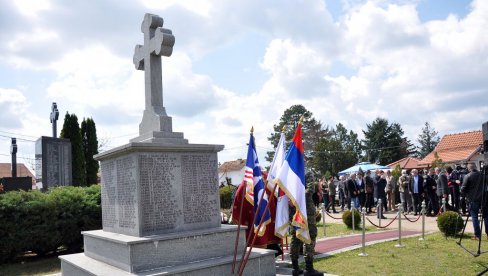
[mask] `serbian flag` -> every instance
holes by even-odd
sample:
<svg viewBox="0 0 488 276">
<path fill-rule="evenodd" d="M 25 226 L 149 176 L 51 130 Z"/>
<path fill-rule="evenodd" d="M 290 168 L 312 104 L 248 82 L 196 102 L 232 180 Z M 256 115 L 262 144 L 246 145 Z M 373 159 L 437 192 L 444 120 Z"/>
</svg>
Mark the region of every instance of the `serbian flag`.
<svg viewBox="0 0 488 276">
<path fill-rule="evenodd" d="M 283 191 L 295 207 L 296 211 L 294 215 L 293 214 L 292 224 L 296 229 L 296 236 L 305 243 L 308 244 L 311 242 L 308 226 L 305 196 L 306 191 L 304 154 L 302 141 L 301 120 L 298 125 L 291 144 L 289 148 L 282 166 L 277 175 L 275 181 Z M 279 230 L 281 226 L 277 223 L 275 228 Z M 278 214 L 279 209 L 277 209 Z"/>
<path fill-rule="evenodd" d="M 269 210 L 269 208 L 265 214 L 266 207 L 268 203 L 268 197 L 265 191 L 265 185 L 261 173 L 261 169 L 256 151 L 253 134 L 251 132 L 248 146 L 248 150 L 245 170 L 244 181 L 246 184 L 246 199 L 253 205 L 254 215 L 254 231 L 256 235 L 263 236 L 265 232 L 267 224 L 271 223 L 271 216 Z M 258 233 L 258 226 L 262 217 L 264 217 L 262 225 Z M 258 210 L 259 201 L 264 192 L 263 198 Z"/>
<path fill-rule="evenodd" d="M 289 216 L 289 211 L 288 198 L 284 191 L 278 187 L 276 190 L 277 191 L 276 195 L 277 199 L 276 209 L 275 226 L 275 235 L 281 238 L 285 237 L 288 230 Z M 285 134 L 281 133 L 279 142 L 276 148 L 274 157 L 269 171 L 267 180 L 268 182 L 268 190 L 272 191 L 275 185 L 277 185 L 275 181 L 278 173 L 282 166 L 285 157 L 286 151 Z"/>
</svg>

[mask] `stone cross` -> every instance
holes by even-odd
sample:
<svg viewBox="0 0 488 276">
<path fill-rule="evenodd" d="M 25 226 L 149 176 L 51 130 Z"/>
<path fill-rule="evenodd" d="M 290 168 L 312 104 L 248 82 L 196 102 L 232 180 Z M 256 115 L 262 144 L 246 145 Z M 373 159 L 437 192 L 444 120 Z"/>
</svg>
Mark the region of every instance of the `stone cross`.
<svg viewBox="0 0 488 276">
<path fill-rule="evenodd" d="M 57 121 L 59 116 L 59 112 L 57 108 L 57 104 L 54 102 L 53 101 L 50 116 L 50 120 L 52 124 L 53 137 L 56 138 L 57 138 Z"/>
<path fill-rule="evenodd" d="M 143 22 L 141 26 L 141 30 L 144 34 L 144 45 L 136 45 L 133 60 L 136 70 L 145 70 L 145 110 L 148 111 L 154 112 L 155 114 L 166 115 L 166 112 L 163 106 L 162 81 L 162 75 L 161 56 L 171 56 L 175 42 L 175 38 L 172 34 L 171 30 L 162 28 L 164 21 L 160 16 L 146 13 Z"/>
</svg>

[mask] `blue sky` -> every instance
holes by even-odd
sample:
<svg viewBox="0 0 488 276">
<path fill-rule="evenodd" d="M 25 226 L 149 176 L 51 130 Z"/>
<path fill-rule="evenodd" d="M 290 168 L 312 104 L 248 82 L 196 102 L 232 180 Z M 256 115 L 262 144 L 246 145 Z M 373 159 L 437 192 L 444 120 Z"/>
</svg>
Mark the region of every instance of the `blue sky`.
<svg viewBox="0 0 488 276">
<path fill-rule="evenodd" d="M 52 102 L 57 102 L 60 112 L 59 130 L 66 112 L 75 113 L 79 118 L 92 117 L 96 123 L 99 137 L 105 149 L 123 145 L 136 136 L 144 107 L 144 89 L 143 72 L 135 70 L 132 61 L 134 46 L 144 39 L 139 27 L 146 12 L 159 15 L 165 19 L 164 27 L 172 30 L 176 38 L 173 55 L 163 58 L 163 98 L 168 114 L 173 117 L 173 130 L 184 133 L 191 143 L 223 144 L 227 148 L 219 154 L 219 162 L 245 157 L 249 129 L 254 126 L 259 155 L 263 164 L 265 152 L 272 149 L 267 138 L 285 109 L 295 104 L 303 104 L 322 124 L 334 126 L 339 122 L 358 133 L 378 116 L 401 124 L 408 138 L 414 142 L 427 120 L 441 135 L 480 129 L 482 123 L 488 119 L 488 1 L 438 0 L 403 0 L 391 1 L 333 0 L 228 1 L 218 0 L 158 1 L 154 0 L 124 1 L 107 0 L 73 1 L 68 4 L 60 0 L 0 0 L 0 134 L 0 162 L 9 162 L 10 137 L 19 137 L 19 162 L 31 163 L 34 156 L 34 139 L 51 134 L 49 115 Z"/>
</svg>

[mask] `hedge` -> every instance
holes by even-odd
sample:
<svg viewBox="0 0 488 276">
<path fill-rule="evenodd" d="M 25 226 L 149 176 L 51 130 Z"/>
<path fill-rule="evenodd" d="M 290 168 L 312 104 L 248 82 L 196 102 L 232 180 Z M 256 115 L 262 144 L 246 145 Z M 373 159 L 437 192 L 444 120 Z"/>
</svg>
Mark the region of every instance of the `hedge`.
<svg viewBox="0 0 488 276">
<path fill-rule="evenodd" d="M 77 252 L 81 250 L 83 242 L 81 231 L 98 229 L 102 227 L 101 219 L 100 192 L 100 186 L 94 185 L 88 187 L 61 187 L 52 189 L 45 193 L 38 191 L 12 191 L 0 195 L 0 263 L 12 260 L 17 256 L 27 251 L 31 251 L 41 256 L 55 251 L 61 246 L 70 252 Z"/>
<path fill-rule="evenodd" d="M 452 211 L 447 211 L 443 213 L 437 218 L 437 222 L 439 230 L 446 236 L 456 236 L 463 229 L 464 223 L 462 218 L 460 214 L 456 212 Z"/>
<path fill-rule="evenodd" d="M 360 224 L 361 220 L 360 212 L 356 209 L 352 209 L 354 210 L 353 213 L 349 210 L 346 210 L 343 214 L 342 219 L 344 223 L 348 228 L 352 228 L 353 223 L 352 218 L 352 214 L 354 214 L 354 224 L 355 228 L 358 228 Z"/>
<path fill-rule="evenodd" d="M 237 187 L 236 187 L 229 185 L 230 186 L 226 186 L 219 188 L 220 200 L 220 208 L 225 209 L 229 209 L 231 208 L 232 200 L 232 196 Z"/>
</svg>

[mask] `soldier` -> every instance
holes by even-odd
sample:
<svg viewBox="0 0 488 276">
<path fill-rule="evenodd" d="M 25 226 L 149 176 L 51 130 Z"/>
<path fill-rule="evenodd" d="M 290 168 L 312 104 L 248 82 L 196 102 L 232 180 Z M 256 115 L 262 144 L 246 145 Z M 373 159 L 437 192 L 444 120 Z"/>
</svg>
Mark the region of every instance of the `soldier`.
<svg viewBox="0 0 488 276">
<path fill-rule="evenodd" d="M 313 268 L 313 263 L 314 251 L 317 234 L 317 230 L 315 214 L 316 213 L 315 206 L 313 202 L 312 197 L 318 183 L 314 181 L 311 173 L 307 173 L 305 178 L 306 184 L 306 192 L 305 196 L 306 204 L 308 225 L 311 242 L 310 244 L 305 244 L 304 257 L 306 265 L 306 270 L 304 275 L 317 276 L 321 276 L 325 274 L 319 272 Z M 298 263 L 299 254 L 300 250 L 303 246 L 303 242 L 295 236 L 296 232 L 294 227 L 290 227 L 291 242 L 290 249 L 290 254 L 293 268 L 292 275 L 299 275 L 304 272 L 299 268 Z M 291 206 L 290 215 L 290 221 L 295 213 L 295 208 Z"/>
</svg>

